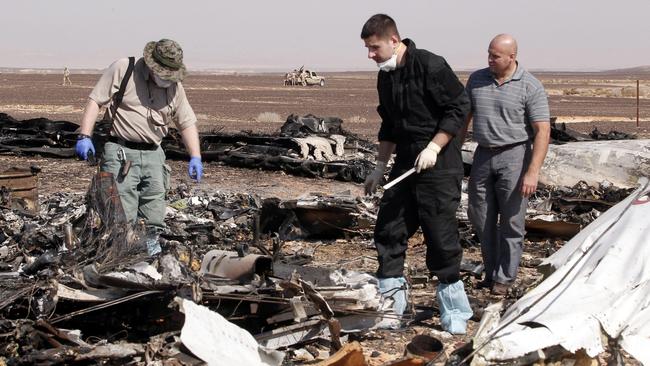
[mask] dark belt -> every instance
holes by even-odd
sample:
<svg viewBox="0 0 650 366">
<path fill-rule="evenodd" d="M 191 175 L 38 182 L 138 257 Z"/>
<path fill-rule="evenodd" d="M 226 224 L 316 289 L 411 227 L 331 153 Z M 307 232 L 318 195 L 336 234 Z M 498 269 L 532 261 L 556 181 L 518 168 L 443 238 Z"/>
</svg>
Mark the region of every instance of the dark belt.
<svg viewBox="0 0 650 366">
<path fill-rule="evenodd" d="M 479 145 L 479 149 L 480 148 L 490 151 L 503 151 L 526 143 L 529 141 L 522 141 L 515 143 L 506 145 L 496 146 L 487 146 Z"/>
<path fill-rule="evenodd" d="M 151 143 L 137 142 L 128 141 L 118 137 L 114 136 L 110 136 L 107 141 L 109 141 L 131 149 L 140 150 L 158 150 L 159 145 Z"/>
</svg>

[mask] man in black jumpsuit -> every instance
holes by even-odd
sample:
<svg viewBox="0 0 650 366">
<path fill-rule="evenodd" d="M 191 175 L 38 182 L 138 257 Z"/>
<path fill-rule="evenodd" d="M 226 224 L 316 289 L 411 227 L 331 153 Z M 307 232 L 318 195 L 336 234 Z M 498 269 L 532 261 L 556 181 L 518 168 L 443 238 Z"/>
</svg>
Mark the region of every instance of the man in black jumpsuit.
<svg viewBox="0 0 650 366">
<path fill-rule="evenodd" d="M 437 296 L 441 310 L 441 326 L 451 333 L 464 334 L 471 311 L 459 274 L 462 251 L 459 241 L 456 211 L 460 200 L 463 171 L 460 133 L 470 109 L 470 103 L 463 86 L 443 58 L 425 50 L 416 48 L 414 42 L 408 39 L 401 39 L 393 19 L 382 13 L 373 16 L 364 24 L 361 35 L 368 52 L 368 57 L 376 62 L 379 68 L 377 87 L 379 98 L 378 112 L 382 120 L 378 135 L 379 149 L 377 167 L 365 182 L 366 194 L 372 194 L 382 179 L 386 165 L 392 153 L 396 153 L 395 163 L 390 175 L 391 180 L 415 166 L 417 172 L 383 193 L 373 238 L 378 251 L 379 268 L 377 274 L 382 289 L 382 282 L 394 283 L 397 278 L 403 283 L 403 272 L 408 240 L 421 226 L 427 247 L 426 264 L 431 273 L 438 278 Z"/>
</svg>

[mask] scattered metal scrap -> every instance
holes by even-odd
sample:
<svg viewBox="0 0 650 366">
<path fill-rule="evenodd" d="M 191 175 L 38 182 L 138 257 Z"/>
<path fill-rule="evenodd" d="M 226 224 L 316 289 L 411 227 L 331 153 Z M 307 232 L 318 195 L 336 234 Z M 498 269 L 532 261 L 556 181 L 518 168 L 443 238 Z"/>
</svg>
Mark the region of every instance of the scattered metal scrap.
<svg viewBox="0 0 650 366">
<path fill-rule="evenodd" d="M 256 242 L 263 236 L 276 235 L 279 241 L 299 239 L 349 237 L 357 235 L 370 235 L 376 213 L 376 197 L 370 198 L 353 197 L 348 191 L 333 195 L 311 193 L 298 198 L 283 201 L 273 197 L 262 199 L 252 194 L 228 194 L 221 192 L 195 192 L 191 196 L 186 186 L 180 185 L 169 197 L 167 231 L 161 235 L 166 238 L 172 240 L 192 239 L 194 243 L 220 243 L 226 245 L 244 242 L 251 246 L 256 246 Z"/>
<path fill-rule="evenodd" d="M 593 221 L 608 209 L 625 198 L 632 192 L 634 188 L 620 188 L 605 180 L 596 185 L 590 185 L 581 180 L 571 187 L 562 186 L 540 185 L 537 190 L 529 200 L 526 216 L 526 226 L 527 236 L 534 239 L 555 238 L 570 239 L 584 227 Z M 468 200 L 467 185 L 464 181 L 462 189 L 461 202 L 456 214 L 459 221 L 460 240 L 464 247 L 479 245 L 478 240 L 474 235 L 467 214 Z"/>
<path fill-rule="evenodd" d="M 376 218 L 376 202 L 352 196 L 348 191 L 337 195 L 325 195 L 317 193 L 312 193 L 296 199 L 280 202 L 279 207 L 290 210 L 296 218 L 296 225 L 299 229 L 299 237 L 339 237 L 344 236 L 348 237 L 368 231 Z"/>
<path fill-rule="evenodd" d="M 596 127 L 589 135 L 592 139 L 597 140 L 623 140 L 636 139 L 636 135 L 613 130 L 607 133 L 600 132 Z"/>
<path fill-rule="evenodd" d="M 551 117 L 551 138 L 554 143 L 560 144 L 566 142 L 586 141 L 603 140 L 623 140 L 636 139 L 636 135 L 617 131 L 615 130 L 611 130 L 607 133 L 600 132 L 595 126 L 590 134 L 586 134 L 567 128 L 566 123 L 556 124 L 556 117 Z"/>
<path fill-rule="evenodd" d="M 203 305 L 205 311 L 214 313 L 254 335 L 255 342 L 268 348 L 299 351 L 306 344 L 318 339 L 333 353 L 341 346 L 346 333 L 363 331 L 377 326 L 387 315 L 380 309 L 381 303 L 375 279 L 367 274 L 282 264 L 276 255 L 282 246 L 277 236 L 262 230 L 264 200 L 244 194 L 205 193 L 190 195 L 183 186 L 176 191 L 167 217 L 170 228 L 163 243 L 163 253 L 153 258 L 148 258 L 139 242 L 137 228 L 120 226 L 120 215 L 105 215 L 116 210 L 99 205 L 99 201 L 112 202 L 111 185 L 97 181 L 90 196 L 104 197 L 98 200 L 91 199 L 89 210 L 84 209 L 84 198 L 78 195 L 56 194 L 42 201 L 40 216 L 26 216 L 4 208 L 2 219 L 4 272 L 0 272 L 0 288 L 3 300 L 0 304 L 4 337 L 0 339 L 0 351 L 5 358 L 17 364 L 44 362 L 63 364 L 85 363 L 90 360 L 114 363 L 173 360 L 195 364 L 213 357 L 196 337 L 189 339 L 183 336 L 186 328 L 195 330 L 197 323 L 189 323 L 175 304 L 193 302 Z M 337 215 L 354 218 L 351 222 L 358 223 L 360 217 L 372 226 L 373 208 L 355 201 L 347 198 L 313 195 L 282 204 L 274 200 L 276 210 L 290 211 L 300 207 L 310 210 L 327 210 L 341 206 Z M 67 249 L 62 228 L 65 223 L 73 223 L 76 250 Z M 227 271 L 229 261 L 239 265 L 237 272 Z M 296 215 L 302 217 L 302 225 L 309 225 L 308 215 Z M 127 235 L 121 236 L 112 226 L 123 228 Z M 205 339 L 218 327 L 207 327 Z M 360 234 L 343 230 L 348 235 Z"/>
<path fill-rule="evenodd" d="M 161 236 L 163 252 L 155 257 L 147 257 L 141 227 L 126 225 L 111 177 L 105 174 L 97 174 L 87 196 L 58 193 L 42 198 L 38 216 L 1 206 L 0 231 L 0 308 L 1 320 L 0 355 L 16 365 L 44 362 L 66 364 L 96 361 L 117 363 L 174 360 L 180 363 L 195 364 L 215 356 L 195 338 L 183 337 L 185 327 L 196 328 L 179 309 L 213 312 L 253 335 L 256 343 L 268 348 L 297 351 L 306 344 L 318 340 L 332 353 L 342 346 L 347 333 L 362 332 L 380 325 L 383 319 L 395 317 L 384 309 L 374 277 L 367 274 L 306 266 L 311 260 L 309 251 L 287 255 L 283 249 L 289 239 L 371 236 L 377 208 L 376 197 L 370 199 L 351 197 L 349 193 L 326 195 L 314 193 L 293 200 L 261 199 L 254 195 L 196 191 L 181 185 L 170 194 L 166 221 L 168 228 Z M 531 201 L 531 215 L 551 215 L 553 220 L 581 226 L 593 221 L 602 212 L 630 193 L 603 181 L 598 188 L 582 183 L 571 188 L 543 187 Z M 465 270 L 476 276 L 480 275 L 480 263 L 465 263 Z M 206 307 L 201 310 L 178 305 L 189 301 Z M 471 242 L 471 230 L 461 232 L 465 242 Z M 209 328 L 204 339 L 211 339 L 214 327 Z"/>
<path fill-rule="evenodd" d="M 3 207 L 1 222 L 2 235 L 0 286 L 3 335 L 0 339 L 0 355 L 14 364 L 48 363 L 53 364 L 83 363 L 90 360 L 113 363 L 137 362 L 175 359 L 180 362 L 209 361 L 212 356 L 196 343 L 201 339 L 184 337 L 185 327 L 196 327 L 197 323 L 188 324 L 188 301 L 205 305 L 207 311 L 217 312 L 231 322 L 257 336 L 257 341 L 273 348 L 285 348 L 320 338 L 328 342 L 333 351 L 341 347 L 341 332 L 358 331 L 360 320 L 346 320 L 342 325 L 338 319 L 367 318 L 364 327 L 377 323 L 383 315 L 378 309 L 380 295 L 372 276 L 328 271 L 332 287 L 313 286 L 294 271 L 274 274 L 273 265 L 281 246 L 275 245 L 276 235 L 258 236 L 262 202 L 254 196 L 217 194 L 179 198 L 187 191 L 179 189 L 168 213 L 169 232 L 163 234 L 163 252 L 155 257 L 147 257 L 141 228 L 126 223 L 111 176 L 101 172 L 95 178 L 86 198 L 79 195 L 56 194 L 42 201 L 39 215 L 29 215 Z M 184 302 L 185 322 L 177 305 L 180 300 Z M 72 234 L 65 234 L 66 224 L 72 225 Z M 196 259 L 201 257 L 203 264 L 198 267 Z M 188 353 L 181 344 L 195 353 Z M 263 255 L 265 249 L 273 256 Z"/>
<path fill-rule="evenodd" d="M 529 201 L 529 209 L 527 210 L 526 229 L 529 236 L 538 237 L 557 237 L 565 239 L 569 239 L 611 207 L 625 198 L 635 189 L 631 188 L 619 188 L 606 181 L 601 182 L 598 187 L 590 186 L 585 181 L 580 181 L 572 187 L 566 187 L 544 186 L 539 188 Z"/>
<path fill-rule="evenodd" d="M 346 181 L 363 182 L 365 178 L 374 168 L 374 154 L 377 148 L 371 143 L 341 128 L 342 120 L 335 117 L 326 117 L 322 118 L 311 115 L 301 117 L 290 115 L 278 134 L 268 135 L 249 133 L 228 134 L 216 132 L 200 134 L 202 156 L 205 161 L 218 161 L 228 165 L 256 169 L 281 170 L 294 175 L 325 178 Z M 36 154 L 62 158 L 75 158 L 75 147 L 77 124 L 65 121 L 53 121 L 43 118 L 18 121 L 0 112 L 0 152 L 32 155 Z M 164 138 L 161 145 L 170 159 L 187 159 L 187 154 L 178 131 L 172 129 L 169 135 Z M 108 137 L 109 122 L 100 121 L 97 125 L 93 139 L 99 155 L 101 150 Z"/>
<path fill-rule="evenodd" d="M 4 113 L 0 113 L 0 152 L 8 152 L 27 155 L 40 154 L 44 156 L 50 156 L 64 158 L 70 158 L 75 156 L 74 146 L 76 142 L 76 131 L 79 125 L 66 121 L 54 121 L 44 118 L 38 118 L 19 121 Z"/>
</svg>

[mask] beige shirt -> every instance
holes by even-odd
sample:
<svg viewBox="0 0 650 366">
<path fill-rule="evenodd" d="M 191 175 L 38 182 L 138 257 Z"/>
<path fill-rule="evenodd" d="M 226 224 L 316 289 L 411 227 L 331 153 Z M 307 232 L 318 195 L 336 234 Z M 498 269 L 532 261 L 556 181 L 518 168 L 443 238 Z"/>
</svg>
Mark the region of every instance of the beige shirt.
<svg viewBox="0 0 650 366">
<path fill-rule="evenodd" d="M 161 88 L 156 85 L 143 59 L 141 58 L 136 61 L 133 73 L 126 87 L 123 99 L 115 114 L 111 135 L 119 137 L 129 141 L 159 144 L 163 137 L 167 135 L 171 121 L 180 131 L 196 123 L 196 117 L 188 101 L 182 84 L 179 82 L 168 88 Z M 110 102 L 112 97 L 119 89 L 123 77 L 128 66 L 128 57 L 116 61 L 108 67 L 90 94 L 90 98 L 101 106 L 105 106 Z"/>
</svg>

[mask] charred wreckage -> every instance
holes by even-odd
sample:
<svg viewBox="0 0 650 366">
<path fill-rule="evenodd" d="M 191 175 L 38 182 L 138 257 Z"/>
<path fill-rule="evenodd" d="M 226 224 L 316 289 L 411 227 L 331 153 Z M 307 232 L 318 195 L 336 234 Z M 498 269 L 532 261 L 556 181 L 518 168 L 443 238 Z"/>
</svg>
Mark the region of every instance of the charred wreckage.
<svg viewBox="0 0 650 366">
<path fill-rule="evenodd" d="M 343 121 L 336 117 L 317 117 L 313 115 L 299 116 L 291 114 L 276 135 L 265 135 L 250 133 L 229 134 L 216 132 L 200 134 L 202 157 L 204 161 L 218 161 L 230 166 L 270 170 L 281 170 L 291 174 L 300 176 L 330 178 L 344 181 L 363 182 L 365 178 L 374 167 L 371 162 L 376 149 L 372 143 L 344 130 L 342 126 Z M 44 118 L 40 118 L 18 121 L 0 112 L 0 152 L 10 152 L 28 155 L 38 154 L 45 156 L 63 158 L 75 158 L 76 131 L 79 125 L 66 121 L 54 121 Z M 161 145 L 169 159 L 183 159 L 187 157 L 179 133 L 174 129 L 164 138 Z M 108 138 L 109 122 L 101 121 L 98 125 L 93 136 L 95 146 L 101 148 Z"/>
<path fill-rule="evenodd" d="M 314 265 L 314 246 L 300 244 L 316 240 L 355 240 L 370 245 L 378 197 L 362 198 L 343 193 L 336 195 L 311 194 L 290 200 L 260 197 L 247 193 L 197 192 L 182 184 L 169 193 L 165 232 L 161 236 L 162 252 L 152 257 L 147 254 L 144 227 L 127 224 L 111 174 L 97 173 L 86 194 L 57 193 L 37 195 L 38 167 L 27 169 L 13 169 L 0 173 L 0 294 L 0 355 L 7 364 L 86 364 L 99 362 L 113 364 L 222 364 L 279 365 L 292 359 L 303 360 L 360 352 L 348 336 L 412 319 L 413 314 L 399 317 L 391 313 L 391 303 L 383 300 L 374 277 L 364 272 Z M 293 174 L 361 182 L 373 167 L 374 145 L 343 132 L 340 119 L 290 116 L 278 136 L 207 134 L 200 136 L 205 158 L 235 166 L 284 170 Z M 635 190 L 629 185 L 618 188 L 607 175 L 599 183 L 578 181 L 569 186 L 546 184 L 530 200 L 526 223 L 529 234 L 542 238 L 570 239 Z M 0 152 L 14 154 L 36 154 L 66 158 L 74 156 L 75 123 L 42 119 L 19 121 L 0 114 Z M 478 246 L 465 214 L 468 201 L 464 193 L 458 217 L 464 247 Z M 173 135 L 162 143 L 169 157 L 184 157 L 180 140 Z M 555 140 L 562 143 L 585 137 L 554 127 Z M 481 264 L 463 263 L 464 276 L 480 276 Z M 648 150 L 634 156 L 637 163 L 648 164 Z M 638 172 L 628 169 L 625 183 Z M 561 164 L 562 152 L 550 163 Z M 410 276 L 414 283 L 420 279 L 415 272 Z M 474 298 L 473 306 L 486 307 Z M 471 153 L 471 146 L 466 146 L 464 154 Z"/>
</svg>

